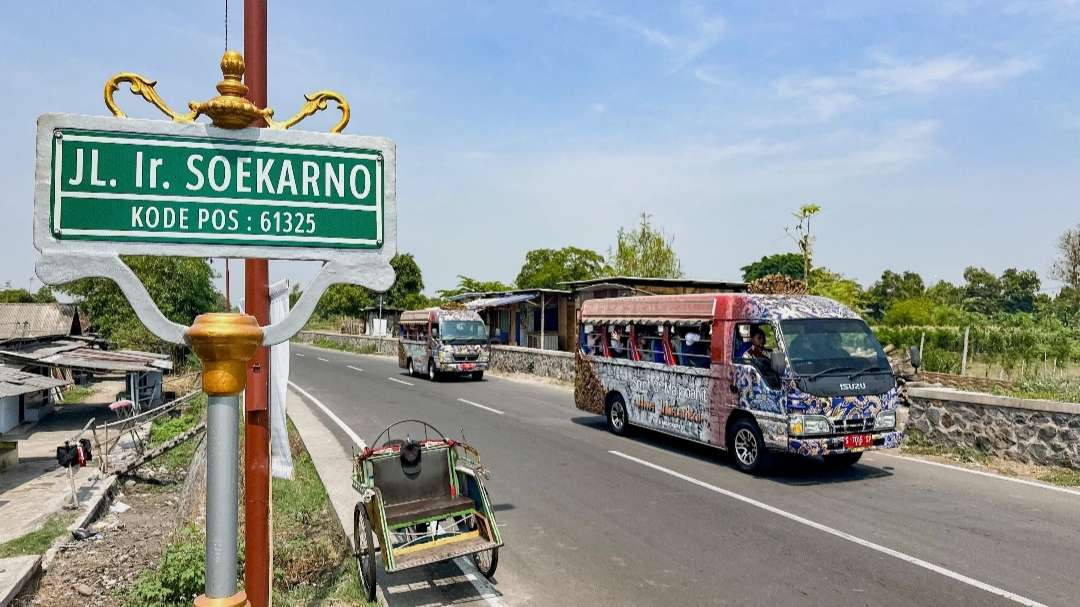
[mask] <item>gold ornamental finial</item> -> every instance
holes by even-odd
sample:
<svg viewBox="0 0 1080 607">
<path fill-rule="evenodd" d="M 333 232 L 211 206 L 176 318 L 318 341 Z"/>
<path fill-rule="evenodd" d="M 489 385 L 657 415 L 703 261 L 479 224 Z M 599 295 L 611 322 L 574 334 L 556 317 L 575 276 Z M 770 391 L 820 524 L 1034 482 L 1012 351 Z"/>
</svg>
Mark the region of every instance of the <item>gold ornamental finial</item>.
<svg viewBox="0 0 1080 607">
<path fill-rule="evenodd" d="M 126 114 L 119 108 L 113 97 L 122 82 L 130 83 L 132 93 L 142 97 L 176 122 L 191 123 L 200 115 L 207 115 L 216 127 L 230 129 L 246 128 L 261 117 L 271 129 L 288 129 L 321 110 L 327 109 L 327 101 L 335 101 L 343 115 L 330 132 L 340 133 L 350 120 L 350 106 L 339 93 L 328 89 L 305 95 L 306 102 L 298 112 L 289 119 L 279 122 L 272 120 L 273 110 L 269 108 L 259 108 L 245 97 L 249 88 L 241 81 L 245 71 L 245 63 L 242 54 L 234 50 L 226 50 L 220 63 L 223 78 L 216 87 L 220 95 L 201 103 L 193 101 L 189 103 L 190 113 L 180 114 L 170 108 L 155 91 L 156 82 L 133 72 L 121 72 L 106 81 L 104 92 L 106 106 L 116 117 L 125 118 Z"/>
</svg>

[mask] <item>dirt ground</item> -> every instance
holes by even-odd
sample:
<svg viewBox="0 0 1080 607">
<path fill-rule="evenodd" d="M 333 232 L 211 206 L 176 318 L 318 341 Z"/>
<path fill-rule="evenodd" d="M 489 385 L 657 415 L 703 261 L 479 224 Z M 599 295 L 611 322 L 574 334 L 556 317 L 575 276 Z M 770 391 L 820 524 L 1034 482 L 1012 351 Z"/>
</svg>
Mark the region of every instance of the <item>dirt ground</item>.
<svg viewBox="0 0 1080 607">
<path fill-rule="evenodd" d="M 157 565 L 170 536 L 178 526 L 177 508 L 182 482 L 157 485 L 142 481 L 126 484 L 113 502 L 126 504 L 131 508 L 123 513 L 109 512 L 90 527 L 99 534 L 81 541 L 71 540 L 59 552 L 33 593 L 24 592 L 14 603 L 15 607 L 64 607 L 77 605 L 88 607 L 116 607 L 123 604 L 123 597 L 140 573 Z"/>
</svg>

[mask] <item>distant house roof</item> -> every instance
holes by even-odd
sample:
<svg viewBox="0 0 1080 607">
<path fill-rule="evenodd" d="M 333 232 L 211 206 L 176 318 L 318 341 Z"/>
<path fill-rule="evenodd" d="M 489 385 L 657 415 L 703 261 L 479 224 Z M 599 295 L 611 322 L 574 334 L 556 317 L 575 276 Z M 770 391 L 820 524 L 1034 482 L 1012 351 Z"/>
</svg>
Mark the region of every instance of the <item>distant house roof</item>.
<svg viewBox="0 0 1080 607">
<path fill-rule="evenodd" d="M 31 340 L 52 337 L 63 337 L 82 334 L 82 329 L 78 309 L 74 304 L 49 303 L 2 303 L 0 307 L 0 341 L 19 340 Z"/>
<path fill-rule="evenodd" d="M 651 278 L 620 276 L 613 276 L 586 280 L 565 282 L 560 284 L 565 285 L 572 291 L 589 290 L 597 288 L 639 288 L 646 291 L 649 286 L 671 288 L 691 288 L 714 292 L 745 292 L 747 287 L 746 283 L 737 281 L 720 281 L 674 278 Z"/>
<path fill-rule="evenodd" d="M 569 295 L 571 291 L 560 289 L 534 288 L 528 289 L 514 289 L 498 291 L 478 292 L 469 292 L 456 295 L 447 298 L 452 301 L 459 301 L 470 302 L 476 300 L 527 294 L 539 295 L 540 294 L 560 296 L 558 295 Z"/>
<path fill-rule="evenodd" d="M 498 297 L 482 298 L 471 300 L 465 304 L 467 309 L 477 310 L 514 304 L 535 299 L 538 295 L 534 293 L 517 293 L 519 294 L 506 295 Z"/>
<path fill-rule="evenodd" d="M 79 340 L 54 340 L 46 343 L 16 348 L 0 348 L 0 358 L 6 361 L 85 370 L 93 372 L 136 372 L 165 371 L 172 369 L 172 363 L 168 355 L 130 350 L 104 350 L 91 347 L 86 342 Z"/>
<path fill-rule="evenodd" d="M 0 397 L 15 396 L 68 385 L 71 381 L 48 377 L 0 366 Z"/>
<path fill-rule="evenodd" d="M 402 308 L 390 306 L 382 306 L 381 308 L 377 306 L 371 306 L 360 309 L 361 312 L 379 312 L 380 310 L 385 313 L 392 312 L 402 312 L 405 310 Z"/>
</svg>

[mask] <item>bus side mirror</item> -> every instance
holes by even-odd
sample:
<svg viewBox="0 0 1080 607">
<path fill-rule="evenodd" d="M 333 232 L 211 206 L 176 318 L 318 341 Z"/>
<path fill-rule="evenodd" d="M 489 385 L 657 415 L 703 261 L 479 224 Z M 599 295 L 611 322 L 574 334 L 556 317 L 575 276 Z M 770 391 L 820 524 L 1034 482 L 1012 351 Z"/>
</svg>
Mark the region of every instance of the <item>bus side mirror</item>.
<svg viewBox="0 0 1080 607">
<path fill-rule="evenodd" d="M 921 349 L 915 346 L 911 346 L 909 349 L 910 362 L 917 372 L 922 365 L 922 356 Z"/>
<path fill-rule="evenodd" d="M 786 370 L 787 366 L 787 361 L 784 352 L 780 351 L 774 351 L 770 353 L 770 363 L 772 367 L 777 374 L 782 376 Z"/>
</svg>

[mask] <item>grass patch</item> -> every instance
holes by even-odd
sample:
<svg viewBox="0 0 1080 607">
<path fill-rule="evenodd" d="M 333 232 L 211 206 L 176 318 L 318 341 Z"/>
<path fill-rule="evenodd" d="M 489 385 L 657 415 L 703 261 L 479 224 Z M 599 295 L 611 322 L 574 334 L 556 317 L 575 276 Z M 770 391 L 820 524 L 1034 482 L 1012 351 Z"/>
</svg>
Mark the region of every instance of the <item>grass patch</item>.
<svg viewBox="0 0 1080 607">
<path fill-rule="evenodd" d="M 159 564 L 155 569 L 141 573 L 136 579 L 124 602 L 128 607 L 171 607 L 175 605 L 190 605 L 195 596 L 203 593 L 205 582 L 205 541 L 203 529 L 194 525 L 189 525 L 181 529 L 166 548 Z"/>
<path fill-rule="evenodd" d="M 75 513 L 55 513 L 47 518 L 39 528 L 24 535 L 0 544 L 0 558 L 23 555 L 36 555 L 45 553 L 57 537 L 67 533 L 67 528 L 75 519 Z"/>
<path fill-rule="evenodd" d="M 158 445 L 175 437 L 193 428 L 202 420 L 206 405 L 206 394 L 200 394 L 193 399 L 188 407 L 178 416 L 165 415 L 154 421 L 151 426 L 148 449 L 152 449 Z M 189 466 L 196 447 L 197 441 L 189 439 L 156 459 L 155 463 L 165 468 L 172 473 L 184 470 Z"/>
<path fill-rule="evenodd" d="M 1039 476 L 1039 480 L 1056 485 L 1068 487 L 1080 487 L 1080 471 L 1067 468 L 1053 468 L 1053 469 Z"/>
<path fill-rule="evenodd" d="M 901 446 L 901 452 L 917 455 L 929 455 L 946 457 L 962 463 L 975 463 L 985 465 L 990 463 L 990 456 L 974 447 L 966 446 L 947 447 L 932 442 L 920 431 L 912 428 L 905 430 L 905 436 Z"/>
<path fill-rule="evenodd" d="M 94 391 L 90 388 L 74 385 L 64 390 L 60 404 L 64 405 L 71 404 L 77 404 L 82 403 L 93 394 Z"/>
<path fill-rule="evenodd" d="M 319 605 L 330 604 L 367 605 L 357 580 L 355 561 L 350 554 L 348 541 L 340 531 L 329 498 L 310 457 L 293 425 L 289 422 L 289 439 L 294 467 L 293 480 L 273 479 L 272 484 L 272 497 L 274 505 L 274 603 L 288 605 Z"/>
<path fill-rule="evenodd" d="M 1013 388 L 1007 391 L 1007 395 L 1022 398 L 1039 399 L 1063 402 L 1080 403 L 1080 381 L 1068 379 L 1036 377 L 1018 380 Z"/>
<path fill-rule="evenodd" d="M 378 353 L 378 348 L 373 344 L 366 344 L 362 346 L 357 346 L 321 337 L 313 340 L 312 345 L 323 348 L 353 353 L 364 354 L 374 354 Z"/>
</svg>

